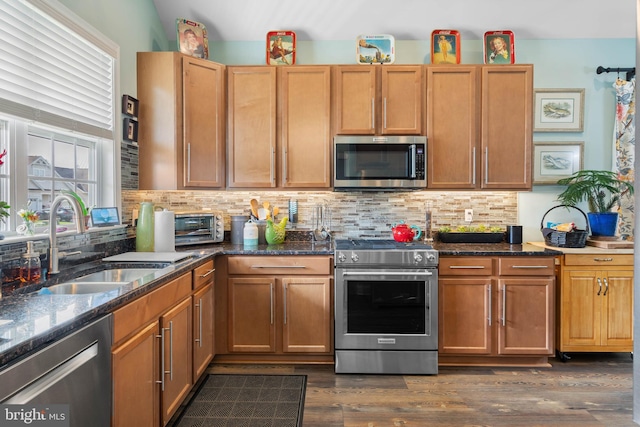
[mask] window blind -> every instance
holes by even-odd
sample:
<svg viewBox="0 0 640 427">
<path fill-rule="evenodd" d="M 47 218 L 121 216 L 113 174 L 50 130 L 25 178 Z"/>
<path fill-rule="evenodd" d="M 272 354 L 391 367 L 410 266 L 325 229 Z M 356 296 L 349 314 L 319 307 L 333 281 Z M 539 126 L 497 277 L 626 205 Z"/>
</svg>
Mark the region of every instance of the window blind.
<svg viewBox="0 0 640 427">
<path fill-rule="evenodd" d="M 29 1 L 21 0 L 0 0 L 0 110 L 23 118 L 101 137 L 113 138 L 113 118 L 114 58 L 109 54 L 43 12 Z"/>
</svg>

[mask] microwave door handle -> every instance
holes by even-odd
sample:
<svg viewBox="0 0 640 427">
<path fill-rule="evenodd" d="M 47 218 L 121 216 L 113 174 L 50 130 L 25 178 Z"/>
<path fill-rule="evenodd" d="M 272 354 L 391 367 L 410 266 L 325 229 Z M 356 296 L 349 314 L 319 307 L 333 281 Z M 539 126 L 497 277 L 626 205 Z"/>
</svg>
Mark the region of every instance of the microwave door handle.
<svg viewBox="0 0 640 427">
<path fill-rule="evenodd" d="M 410 155 L 411 174 L 411 178 L 416 178 L 416 145 L 411 143 L 410 147 L 410 151 L 411 157 Z"/>
</svg>

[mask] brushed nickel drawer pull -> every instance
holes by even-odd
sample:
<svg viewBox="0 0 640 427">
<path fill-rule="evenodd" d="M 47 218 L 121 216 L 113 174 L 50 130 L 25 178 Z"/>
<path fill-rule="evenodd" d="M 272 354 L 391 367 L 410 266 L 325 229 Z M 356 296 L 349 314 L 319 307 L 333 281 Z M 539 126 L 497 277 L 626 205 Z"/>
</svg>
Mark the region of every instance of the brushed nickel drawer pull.
<svg viewBox="0 0 640 427">
<path fill-rule="evenodd" d="M 604 296 L 606 296 L 608 292 L 609 288 L 609 286 L 607 278 L 602 279 L 604 280 L 605 286 L 605 291 L 603 295 Z"/>
<path fill-rule="evenodd" d="M 613 258 L 594 258 L 594 261 L 599 262 L 609 262 L 613 261 Z"/>
<path fill-rule="evenodd" d="M 525 265 L 519 266 L 521 265 L 515 265 L 511 267 L 515 269 L 545 269 L 550 267 L 543 265 L 535 265 L 529 266 Z"/>
<path fill-rule="evenodd" d="M 602 283 L 600 278 L 597 278 L 598 286 L 599 284 L 599 289 L 597 295 L 597 296 L 601 295 L 602 289 Z"/>
<path fill-rule="evenodd" d="M 307 267 L 303 265 L 301 266 L 285 266 L 287 265 L 281 266 L 261 265 L 252 265 L 251 268 L 259 269 L 270 268 L 285 268 L 296 269 L 305 268 Z"/>
<path fill-rule="evenodd" d="M 463 266 L 453 265 L 448 267 L 451 269 L 483 269 L 486 267 L 482 266 L 472 266 L 474 265 L 468 266 Z"/>
<path fill-rule="evenodd" d="M 206 273 L 199 276 L 201 278 L 205 278 L 212 274 L 214 271 L 215 273 L 215 269 L 216 268 L 212 269 L 207 272 Z"/>
</svg>

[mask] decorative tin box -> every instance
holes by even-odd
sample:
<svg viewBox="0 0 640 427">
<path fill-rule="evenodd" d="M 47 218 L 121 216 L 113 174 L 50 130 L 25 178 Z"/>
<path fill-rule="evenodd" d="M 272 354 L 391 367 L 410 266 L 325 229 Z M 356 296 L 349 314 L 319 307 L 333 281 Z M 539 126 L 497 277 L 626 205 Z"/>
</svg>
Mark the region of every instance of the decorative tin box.
<svg viewBox="0 0 640 427">
<path fill-rule="evenodd" d="M 384 34 L 379 35 L 361 35 L 357 37 L 356 44 L 356 60 L 358 64 L 392 64 L 395 60 L 395 40 L 393 36 Z"/>
<path fill-rule="evenodd" d="M 489 31 L 484 33 L 484 42 L 483 46 L 484 50 L 484 64 L 515 64 L 515 43 L 513 31 L 508 30 L 504 30 L 502 31 Z"/>
<path fill-rule="evenodd" d="M 432 64 L 460 64 L 461 49 L 460 40 L 460 33 L 456 30 L 434 30 L 432 33 L 431 60 Z"/>
<path fill-rule="evenodd" d="M 266 42 L 266 61 L 267 65 L 291 65 L 295 64 L 296 56 L 296 34 L 292 31 L 272 31 L 267 33 Z"/>
</svg>

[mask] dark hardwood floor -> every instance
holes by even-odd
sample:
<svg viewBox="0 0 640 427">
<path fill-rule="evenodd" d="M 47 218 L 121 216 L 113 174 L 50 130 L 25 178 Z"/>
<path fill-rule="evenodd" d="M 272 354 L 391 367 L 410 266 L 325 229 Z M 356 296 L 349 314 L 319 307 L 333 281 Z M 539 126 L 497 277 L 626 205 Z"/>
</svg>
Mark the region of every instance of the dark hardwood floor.
<svg viewBox="0 0 640 427">
<path fill-rule="evenodd" d="M 638 426 L 632 420 L 632 373 L 633 361 L 629 353 L 574 354 L 571 360 L 565 363 L 552 358 L 550 368 L 441 367 L 437 376 L 423 376 L 334 374 L 333 366 L 277 365 L 210 365 L 207 373 L 242 373 L 307 374 L 307 386 L 303 422 L 304 427 L 451 426 L 548 426 L 613 427 Z"/>
</svg>

